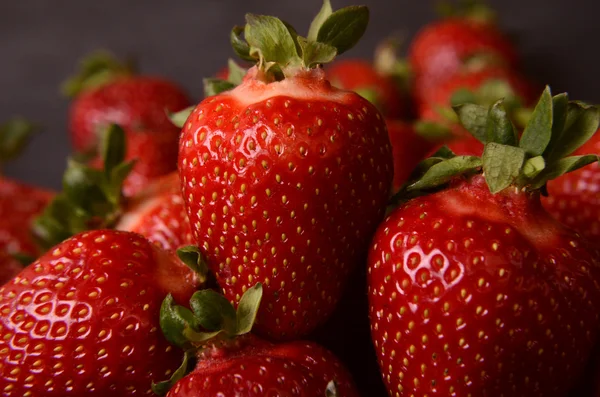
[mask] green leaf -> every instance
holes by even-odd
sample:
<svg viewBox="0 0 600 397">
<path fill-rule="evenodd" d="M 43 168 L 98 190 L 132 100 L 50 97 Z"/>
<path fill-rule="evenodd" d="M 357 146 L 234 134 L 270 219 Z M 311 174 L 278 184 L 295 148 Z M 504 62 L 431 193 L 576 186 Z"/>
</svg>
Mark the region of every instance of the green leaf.
<svg viewBox="0 0 600 397">
<path fill-rule="evenodd" d="M 489 79 L 481 84 L 476 93 L 476 103 L 486 106 L 490 106 L 500 100 L 503 100 L 505 109 L 510 112 L 520 106 L 521 102 L 520 98 L 517 97 L 509 83 L 501 79 Z"/>
<path fill-rule="evenodd" d="M 474 104 L 461 104 L 463 105 L 454 106 L 453 108 L 457 115 L 462 125 L 477 139 L 483 143 L 486 143 L 487 135 L 487 130 L 488 108 Z"/>
<path fill-rule="evenodd" d="M 585 155 L 581 156 L 574 156 L 563 158 L 546 166 L 546 167 L 531 184 L 532 189 L 537 189 L 541 188 L 549 181 L 567 173 L 571 172 L 593 163 L 599 161 L 599 157 L 596 155 Z"/>
<path fill-rule="evenodd" d="M 333 12 L 322 24 L 318 32 L 317 39 L 318 42 L 330 45 L 337 49 L 337 54 L 340 55 L 356 45 L 365 32 L 369 21 L 369 9 L 365 6 L 349 6 Z"/>
<path fill-rule="evenodd" d="M 301 37 L 298 37 L 298 41 L 300 45 L 302 54 L 302 62 L 305 67 L 310 68 L 318 64 L 323 64 L 331 62 L 335 57 L 337 53 L 336 48 L 327 44 L 311 41 Z"/>
<path fill-rule="evenodd" d="M 170 343 L 179 347 L 184 347 L 189 346 L 189 341 L 184 334 L 185 327 L 197 328 L 198 324 L 192 312 L 188 309 L 184 307 L 176 305 L 171 294 L 166 296 L 161 305 L 159 320 L 159 324 L 165 337 Z"/>
<path fill-rule="evenodd" d="M 209 270 L 208 265 L 203 254 L 201 252 L 198 247 L 190 245 L 178 248 L 176 252 L 180 260 L 185 264 L 192 270 L 199 275 L 201 280 L 204 281 Z"/>
<path fill-rule="evenodd" d="M 247 42 L 250 46 L 250 55 L 260 59 L 261 64 L 272 62 L 276 63 L 282 67 L 292 64 L 300 64 L 300 59 L 298 55 L 295 41 L 292 34 L 284 22 L 275 17 L 251 14 L 246 15 L 245 37 Z"/>
<path fill-rule="evenodd" d="M 232 89 L 235 88 L 235 84 L 228 81 L 215 78 L 204 78 L 203 80 L 204 92 L 204 96 L 207 97 L 213 96 Z"/>
<path fill-rule="evenodd" d="M 456 155 L 450 148 L 446 146 L 443 146 L 437 150 L 433 155 L 432 157 L 436 157 L 444 159 L 448 159 L 456 157 Z"/>
<path fill-rule="evenodd" d="M 261 300 L 262 296 L 262 283 L 257 283 L 256 285 L 247 290 L 241 298 L 238 305 L 237 312 L 237 326 L 236 335 L 242 335 L 250 332 L 254 324 Z"/>
<path fill-rule="evenodd" d="M 227 80 L 235 86 L 241 84 L 247 72 L 247 70 L 236 63 L 233 59 L 228 59 L 228 78 Z"/>
<path fill-rule="evenodd" d="M 188 327 L 186 327 L 183 332 L 186 339 L 193 343 L 202 343 L 214 338 L 218 335 L 224 331 L 204 332 L 199 332 L 192 329 Z"/>
<path fill-rule="evenodd" d="M 514 183 L 516 179 L 519 175 L 525 159 L 525 151 L 521 148 L 491 142 L 485 145 L 484 151 L 482 156 L 483 168 L 485 178 L 491 192 L 495 194 L 501 191 Z"/>
<path fill-rule="evenodd" d="M 421 179 L 407 186 L 407 191 L 424 190 L 431 189 L 442 185 L 448 182 L 455 177 L 477 169 L 482 165 L 481 159 L 479 157 L 471 156 L 457 156 L 452 158 L 438 162 L 434 165 L 425 173 Z"/>
<path fill-rule="evenodd" d="M 115 211 L 121 203 L 123 197 L 122 193 L 125 180 L 129 175 L 137 162 L 137 158 L 126 162 L 121 162 L 112 170 L 108 180 L 103 186 L 103 191 L 107 199 L 113 206 Z"/>
<path fill-rule="evenodd" d="M 315 17 L 311 23 L 308 33 L 307 37 L 308 41 L 314 42 L 317 41 L 319 31 L 325 21 L 330 17 L 333 12 L 330 0 L 324 0 L 323 5 L 319 12 Z"/>
<path fill-rule="evenodd" d="M 42 214 L 35 218 L 32 224 L 32 233 L 37 244 L 45 251 L 65 240 L 71 236 L 72 222 L 71 220 L 74 214 L 74 209 L 64 194 L 60 193 L 52 200 L 44 210 Z"/>
<path fill-rule="evenodd" d="M 190 114 L 192 113 L 196 106 L 190 106 L 190 107 L 168 115 L 170 120 L 172 124 L 179 128 L 183 128 Z M 206 92 L 206 87 L 205 90 Z"/>
<path fill-rule="evenodd" d="M 16 158 L 24 148 L 28 142 L 32 134 L 39 129 L 37 126 L 23 118 L 13 118 L 0 126 L 0 163 Z"/>
<path fill-rule="evenodd" d="M 488 113 L 487 132 L 487 141 L 507 145 L 516 146 L 518 137 L 512 123 L 508 116 L 503 104 L 503 100 L 499 100 L 491 106 Z"/>
<path fill-rule="evenodd" d="M 460 88 L 454 92 L 451 97 L 450 102 L 452 107 L 464 104 L 471 103 L 476 103 L 477 99 L 474 93 L 470 89 L 464 88 Z"/>
<path fill-rule="evenodd" d="M 430 141 L 435 142 L 440 142 L 445 141 L 450 139 L 453 135 L 452 131 L 446 126 L 440 123 L 424 121 L 420 120 L 420 121 L 415 122 L 414 127 L 415 132 L 419 135 L 425 138 Z"/>
<path fill-rule="evenodd" d="M 71 160 L 69 160 L 67 168 L 63 176 L 63 192 L 70 202 L 83 210 L 89 214 L 93 214 L 98 205 L 103 205 L 105 201 L 105 197 L 101 187 L 105 178 L 102 171 L 90 167 Z"/>
<path fill-rule="evenodd" d="M 171 376 L 168 380 L 157 383 L 152 382 L 151 386 L 151 390 L 157 395 L 162 396 L 166 395 L 171 388 L 189 372 L 188 369 L 189 365 L 194 354 L 193 350 L 189 350 L 184 353 L 184 357 L 180 366 Z"/>
<path fill-rule="evenodd" d="M 114 168 L 120 164 L 124 160 L 126 144 L 125 139 L 125 132 L 118 124 L 109 124 L 101 134 L 100 147 L 100 151 L 104 164 L 104 170 L 107 176 L 109 176 Z"/>
<path fill-rule="evenodd" d="M 569 106 L 568 93 L 563 93 L 556 95 L 552 98 L 553 102 L 553 112 L 552 135 L 550 142 L 547 147 L 544 154 L 548 155 L 553 149 L 563 133 L 565 128 Z"/>
<path fill-rule="evenodd" d="M 539 173 L 545 169 L 546 164 L 543 156 L 538 156 L 529 159 L 525 161 L 522 172 L 523 176 L 530 180 L 534 179 Z"/>
<path fill-rule="evenodd" d="M 244 32 L 244 26 L 234 26 L 231 32 L 230 37 L 230 42 L 235 52 L 241 59 L 252 62 L 256 62 L 256 58 L 250 55 L 250 48 L 247 42 L 240 37 Z"/>
<path fill-rule="evenodd" d="M 326 397 L 337 397 L 339 396 L 338 392 L 338 388 L 336 382 L 332 380 L 330 381 L 329 381 L 326 387 L 325 396 Z"/>
<path fill-rule="evenodd" d="M 230 302 L 222 295 L 210 289 L 195 292 L 190 300 L 190 305 L 200 325 L 205 329 L 209 331 L 218 331 L 223 330 L 229 335 L 235 335 L 236 331 L 236 311 Z"/>
<path fill-rule="evenodd" d="M 547 158 L 551 161 L 557 160 L 573 153 L 589 140 L 595 134 L 598 129 L 600 120 L 600 111 L 597 107 L 580 103 L 571 102 L 569 105 L 563 131 L 554 142 L 550 150 L 547 154 Z"/>
<path fill-rule="evenodd" d="M 525 150 L 528 155 L 533 156 L 538 156 L 543 154 L 550 141 L 552 133 L 553 113 L 553 101 L 549 86 L 547 86 L 532 113 L 529 121 L 525 127 L 519 143 L 520 147 Z"/>
</svg>

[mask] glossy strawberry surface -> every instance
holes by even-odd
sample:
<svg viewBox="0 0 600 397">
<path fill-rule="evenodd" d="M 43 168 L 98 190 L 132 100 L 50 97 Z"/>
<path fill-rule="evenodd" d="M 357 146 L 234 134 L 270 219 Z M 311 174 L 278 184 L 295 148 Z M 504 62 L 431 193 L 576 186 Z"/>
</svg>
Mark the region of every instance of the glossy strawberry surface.
<svg viewBox="0 0 600 397">
<path fill-rule="evenodd" d="M 150 241 L 167 250 L 175 250 L 180 247 L 193 244 L 190 226 L 182 199 L 178 173 L 172 173 L 155 181 L 129 202 L 124 214 L 115 228 L 138 233 L 144 236 Z"/>
<path fill-rule="evenodd" d="M 355 59 L 350 59 L 336 62 L 326 67 L 326 74 L 328 79 L 335 86 L 342 89 L 358 92 L 360 94 L 365 93 L 370 98 L 386 118 L 400 118 L 404 113 L 404 100 L 394 82 L 391 78 L 379 74 L 371 63 L 363 60 Z"/>
<path fill-rule="evenodd" d="M 600 164 L 595 163 L 560 177 L 548 183 L 548 197 L 543 198 L 543 203 L 546 209 L 561 222 L 575 230 L 595 244 L 600 243 Z M 600 135 L 597 131 L 592 138 L 576 152 L 577 155 L 594 154 L 600 154 Z"/>
<path fill-rule="evenodd" d="M 150 382 L 161 380 L 178 366 L 182 355 L 167 343 L 159 329 L 158 314 L 162 300 L 169 291 L 182 301 L 188 299 L 194 289 L 194 284 L 186 280 L 188 270 L 166 252 L 153 245 L 140 235 L 126 232 L 99 230 L 76 235 L 51 250 L 24 270 L 10 282 L 0 288 L 0 386 L 3 396 L 12 397 L 91 396 L 128 396 L 151 395 Z"/>
<path fill-rule="evenodd" d="M 251 335 L 247 335 L 227 344 L 217 343 L 204 349 L 198 356 L 198 363 L 194 371 L 178 382 L 167 395 L 167 397 L 241 396 L 273 396 L 295 396 L 302 397 L 325 396 L 328 383 L 334 381 L 337 388 L 337 396 L 358 397 L 358 393 L 348 373 L 336 357 L 325 349 L 314 343 L 298 341 L 277 345 L 262 341 Z"/>
<path fill-rule="evenodd" d="M 38 249 L 31 237 L 30 230 L 30 224 L 34 217 L 38 215 L 44 208 L 53 196 L 53 193 L 36 187 L 31 186 L 0 176 L 0 250 L 9 253 L 23 253 L 35 256 L 38 254 Z"/>
<path fill-rule="evenodd" d="M 427 93 L 459 71 L 464 62 L 475 56 L 492 57 L 494 61 L 501 63 L 510 68 L 514 67 L 517 62 L 516 53 L 512 45 L 495 26 L 466 19 L 451 18 L 438 21 L 425 26 L 417 35 L 411 44 L 409 51 L 409 58 L 414 74 L 414 92 L 415 98 L 419 104 L 426 97 Z"/>
<path fill-rule="evenodd" d="M 336 90 L 325 80 L 321 70 L 315 70 L 278 82 L 267 84 L 255 79 L 255 69 L 249 72 L 244 83 L 232 91 L 204 100 L 192 113 L 183 129 L 180 143 L 179 166 L 183 195 L 195 240 L 205 254 L 227 299 L 237 301 L 246 289 L 261 281 L 264 288 L 263 301 L 255 329 L 264 335 L 275 338 L 294 338 L 306 334 L 323 322 L 335 307 L 349 273 L 359 262 L 383 213 L 392 181 L 392 154 L 383 118 L 370 103 L 354 93 Z"/>
<path fill-rule="evenodd" d="M 370 252 L 368 273 L 371 327 L 383 378 L 391 395 L 440 396 L 563 396 L 580 374 L 596 340 L 599 312 L 598 258 L 587 249 L 585 241 L 558 223 L 544 211 L 536 195 L 510 190 L 493 196 L 480 175 L 469 181 L 459 182 L 448 190 L 414 199 L 401 206 L 384 221 L 377 232 Z"/>
</svg>

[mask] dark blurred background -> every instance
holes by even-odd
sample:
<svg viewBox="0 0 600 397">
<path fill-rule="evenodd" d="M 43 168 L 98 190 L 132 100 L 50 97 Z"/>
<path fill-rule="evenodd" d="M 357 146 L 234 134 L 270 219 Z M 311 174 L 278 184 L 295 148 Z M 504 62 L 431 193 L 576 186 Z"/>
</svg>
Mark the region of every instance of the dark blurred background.
<svg viewBox="0 0 600 397">
<path fill-rule="evenodd" d="M 231 26 L 243 23 L 245 12 L 266 13 L 286 19 L 303 32 L 321 5 L 321 0 L 173 0 L 114 0 L 92 1 L 70 0 L 0 0 L 0 121 L 15 115 L 23 115 L 44 125 L 46 130 L 35 137 L 23 156 L 3 170 L 7 175 L 50 188 L 58 188 L 70 147 L 67 138 L 66 125 L 68 101 L 59 95 L 58 88 L 61 81 L 72 73 L 79 58 L 96 48 L 106 48 L 121 56 L 131 54 L 137 57 L 143 72 L 166 76 L 185 86 L 195 99 L 200 99 L 202 94 L 202 78 L 217 72 L 233 54 L 229 47 L 228 38 Z M 524 70 L 540 82 L 551 84 L 555 92 L 568 90 L 573 98 L 600 102 L 600 86 L 597 69 L 600 59 L 597 42 L 600 32 L 600 26 L 597 22 L 600 3 L 596 0 L 490 0 L 489 4 L 498 11 L 501 26 L 516 38 L 523 60 Z M 335 9 L 357 2 L 371 7 L 371 23 L 363 41 L 346 56 L 371 57 L 374 46 L 392 32 L 404 32 L 410 39 L 421 26 L 434 18 L 433 1 L 405 0 L 331 0 Z"/>
</svg>

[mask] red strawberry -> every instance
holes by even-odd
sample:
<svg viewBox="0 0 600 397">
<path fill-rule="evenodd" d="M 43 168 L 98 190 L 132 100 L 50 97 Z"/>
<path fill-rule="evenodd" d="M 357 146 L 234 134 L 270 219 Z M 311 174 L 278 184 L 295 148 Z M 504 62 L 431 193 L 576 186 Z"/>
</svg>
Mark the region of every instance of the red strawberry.
<svg viewBox="0 0 600 397">
<path fill-rule="evenodd" d="M 0 288 L 0 325 L 0 388 L 5 396 L 31 397 L 72 396 L 133 396 L 150 394 L 150 383 L 172 372 L 177 366 L 178 353 L 170 347 L 158 329 L 159 310 L 163 297 L 170 292 L 179 300 L 188 299 L 196 286 L 188 276 L 190 270 L 174 260 L 171 255 L 152 245 L 144 238 L 134 233 L 100 230 L 77 235 L 58 245 L 24 270 L 11 282 Z"/>
<path fill-rule="evenodd" d="M 557 222 L 541 206 L 538 189 L 558 174 L 599 159 L 592 155 L 574 165 L 565 148 L 578 146 L 598 127 L 598 111 L 574 101 L 567 107 L 565 95 L 552 97 L 546 89 L 519 141 L 500 102 L 488 109 L 475 105 L 462 105 L 456 109 L 460 119 L 468 130 L 486 143 L 482 158 L 442 156 L 426 160 L 421 166 L 422 177 L 408 186 L 406 193 L 417 194 L 436 189 L 436 193 L 415 198 L 402 205 L 383 222 L 375 236 L 369 258 L 368 275 L 372 337 L 378 353 L 380 367 L 390 395 L 469 396 L 563 396 L 581 374 L 597 337 L 600 302 L 600 258 L 582 238 Z M 567 111 L 576 128 L 558 122 L 565 119 Z"/>
<path fill-rule="evenodd" d="M 200 291 L 194 294 L 190 301 L 191 310 L 174 304 L 170 296 L 164 300 L 161 311 L 161 328 L 171 342 L 185 349 L 186 353 L 182 366 L 169 380 L 155 385 L 153 389 L 158 394 L 162 395 L 168 392 L 167 397 L 196 397 L 218 395 L 235 396 L 331 396 L 336 395 L 350 397 L 359 396 L 347 371 L 333 354 L 315 343 L 297 341 L 277 345 L 260 339 L 250 333 L 262 296 L 262 285 L 258 282 L 241 297 L 237 312 L 226 298 L 211 290 Z M 185 376 L 192 356 L 196 357 L 197 363 L 189 375 Z"/>
<path fill-rule="evenodd" d="M 465 18 L 450 18 L 437 21 L 428 25 L 419 32 L 412 43 L 409 52 L 409 59 L 412 67 L 414 83 L 413 91 L 416 101 L 420 104 L 427 96 L 429 92 L 458 72 L 465 63 L 476 57 L 490 61 L 497 64 L 502 63 L 510 68 L 516 66 L 517 60 L 516 52 L 508 39 L 492 24 Z"/>
<path fill-rule="evenodd" d="M 259 280 L 265 284 L 265 302 L 258 318 L 257 332 L 273 338 L 296 338 L 308 333 L 327 318 L 337 303 L 349 273 L 358 265 L 376 226 L 383 215 L 392 180 L 392 156 L 384 120 L 373 105 L 355 93 L 336 90 L 326 81 L 322 70 L 310 68 L 351 47 L 365 30 L 368 11 L 364 6 L 329 15 L 322 10 L 313 27 L 307 39 L 294 37 L 278 18 L 248 14 L 244 42 L 235 35 L 235 48 L 249 58 L 248 42 L 262 58 L 260 64 L 249 71 L 242 84 L 232 90 L 206 99 L 196 107 L 183 128 L 179 156 L 179 168 L 183 195 L 195 240 L 205 255 L 226 297 L 237 302 L 244 291 Z M 338 18 L 342 14 L 355 18 L 355 27 L 336 49 L 337 42 L 314 42 L 317 33 L 337 36 Z M 272 36 L 280 41 L 282 53 L 262 42 L 260 38 Z M 302 59 L 297 52 L 296 41 L 307 49 Z"/>
<path fill-rule="evenodd" d="M 574 229 L 583 236 L 596 244 L 600 241 L 600 164 L 596 163 L 592 165 L 562 176 L 548 183 L 548 190 L 549 196 L 542 199 L 545 208 L 562 223 Z M 574 154 L 581 155 L 588 153 L 600 154 L 600 133 L 596 132 L 592 138 Z"/>
<path fill-rule="evenodd" d="M 393 79 L 387 76 L 380 74 L 371 63 L 363 60 L 355 59 L 348 59 L 335 62 L 325 70 L 327 78 L 335 87 L 356 92 L 366 98 L 378 108 L 385 117 L 395 119 L 404 115 L 405 105 L 401 94 Z"/>
<path fill-rule="evenodd" d="M 124 213 L 114 228 L 135 232 L 144 236 L 164 249 L 173 250 L 193 243 L 190 227 L 180 190 L 179 177 L 177 173 L 173 173 L 157 180 L 129 203 Z"/>
</svg>

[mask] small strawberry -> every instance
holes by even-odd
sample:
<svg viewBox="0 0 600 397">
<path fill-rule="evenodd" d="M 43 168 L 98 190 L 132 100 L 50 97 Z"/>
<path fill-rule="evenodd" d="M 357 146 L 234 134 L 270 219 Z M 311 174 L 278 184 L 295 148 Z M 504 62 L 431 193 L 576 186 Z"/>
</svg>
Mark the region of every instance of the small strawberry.
<svg viewBox="0 0 600 397">
<path fill-rule="evenodd" d="M 155 181 L 147 188 L 127 203 L 123 214 L 115 225 L 116 229 L 139 233 L 163 248 L 169 250 L 175 250 L 183 246 L 191 245 L 193 242 L 189 223 L 182 198 L 178 173 L 172 173 Z"/>
<path fill-rule="evenodd" d="M 372 338 L 377 349 L 380 367 L 390 395 L 441 396 L 563 396 L 582 373 L 597 336 L 600 304 L 600 258 L 586 241 L 554 220 L 541 206 L 539 190 L 549 179 L 599 160 L 596 155 L 566 157 L 587 140 L 598 127 L 600 117 L 597 109 L 578 102 L 569 102 L 565 94 L 552 97 L 546 88 L 519 140 L 500 100 L 489 109 L 477 105 L 465 104 L 456 108 L 460 120 L 471 133 L 486 144 L 482 157 L 456 156 L 444 150 L 421 164 L 418 178 L 406 188 L 405 194 L 416 195 L 437 191 L 405 202 L 380 225 L 370 250 L 368 276 Z"/>
<path fill-rule="evenodd" d="M 414 39 L 409 50 L 409 58 L 413 75 L 413 93 L 418 104 L 421 104 L 430 91 L 456 73 L 467 63 L 473 65 L 483 63 L 501 64 L 513 69 L 517 63 L 517 55 L 512 43 L 497 28 L 488 18 L 478 19 L 481 6 L 474 15 L 467 10 L 463 15 L 456 15 L 433 22 L 423 28 Z"/>
<path fill-rule="evenodd" d="M 550 196 L 542 198 L 543 206 L 556 218 L 564 224 L 572 228 L 595 244 L 600 241 L 600 164 L 596 163 L 590 166 L 562 176 L 548 183 L 547 189 Z M 574 153 L 581 155 L 587 153 L 600 154 L 600 133 L 596 132 L 592 138 L 578 150 Z"/>
<path fill-rule="evenodd" d="M 173 343 L 185 349 L 185 357 L 182 365 L 173 375 L 170 380 L 154 385 L 153 389 L 158 394 L 162 395 L 168 392 L 167 397 L 197 397 L 218 395 L 229 396 L 329 396 L 353 397 L 358 395 L 350 375 L 334 355 L 315 343 L 298 341 L 280 344 L 274 344 L 260 339 L 249 333 L 252 328 L 262 296 L 262 285 L 259 283 L 247 290 L 240 300 L 237 311 L 226 298 L 211 290 L 197 291 L 190 300 L 191 310 L 174 304 L 170 296 L 164 300 L 161 310 L 161 326 L 166 337 Z M 190 374 L 186 375 L 192 356 L 197 362 Z"/>
<path fill-rule="evenodd" d="M 168 253 L 153 245 L 140 235 L 127 232 L 98 230 L 79 234 L 54 247 L 0 289 L 0 389 L 5 397 L 127 396 L 150 395 L 151 382 L 171 373 L 176 369 L 179 355 L 159 332 L 159 311 L 163 297 L 170 292 L 179 301 L 188 300 L 196 287 L 195 278 L 187 276 L 191 271 Z"/>
<path fill-rule="evenodd" d="M 312 26 L 307 38 L 302 37 L 277 18 L 248 14 L 246 28 L 233 28 L 234 48 L 246 59 L 252 59 L 259 64 L 251 69 L 240 86 L 202 101 L 187 119 L 180 142 L 179 169 L 184 200 L 196 243 L 205 255 L 227 299 L 237 302 L 245 291 L 259 281 L 264 283 L 264 305 L 258 316 L 256 329 L 260 334 L 279 339 L 296 338 L 307 334 L 328 317 L 336 305 L 349 274 L 360 262 L 378 222 L 383 216 L 392 180 L 393 167 L 391 150 L 383 118 L 373 105 L 357 94 L 333 88 L 318 65 L 329 61 L 355 44 L 366 28 L 369 13 L 367 7 L 347 7 L 332 13 L 327 1 Z M 337 30 L 351 22 L 354 30 Z M 245 41 L 238 37 L 244 31 Z"/>
<path fill-rule="evenodd" d="M 131 176 L 132 180 L 128 187 L 132 195 L 146 180 L 175 170 L 179 130 L 170 123 L 167 112 L 176 112 L 190 105 L 190 101 L 182 89 L 172 82 L 156 77 L 137 75 L 133 72 L 131 66 L 121 64 L 108 53 L 99 52 L 82 61 L 80 75 L 67 81 L 63 87 L 66 94 L 74 98 L 70 111 L 69 122 L 72 141 L 75 150 L 80 153 L 94 154 L 99 141 L 97 132 L 109 124 L 116 123 L 123 127 L 127 133 L 130 149 L 127 159 L 137 158 L 139 160 Z"/>
</svg>

